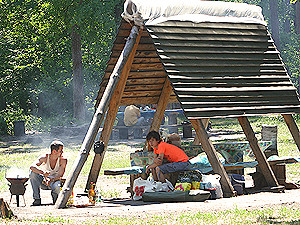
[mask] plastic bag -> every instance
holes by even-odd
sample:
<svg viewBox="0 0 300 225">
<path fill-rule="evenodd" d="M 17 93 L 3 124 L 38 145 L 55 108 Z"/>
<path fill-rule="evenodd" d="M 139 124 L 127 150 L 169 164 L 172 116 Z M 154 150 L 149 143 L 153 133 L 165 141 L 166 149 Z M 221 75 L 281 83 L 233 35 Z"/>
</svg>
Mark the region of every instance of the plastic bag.
<svg viewBox="0 0 300 225">
<path fill-rule="evenodd" d="M 141 200 L 142 198 L 142 194 L 147 191 L 148 192 L 154 192 L 154 186 L 152 182 L 148 180 L 145 180 L 140 177 L 134 180 L 133 189 L 134 194 L 133 196 L 133 200 Z"/>
<path fill-rule="evenodd" d="M 148 177 L 148 178 L 149 179 L 145 180 L 140 177 L 135 180 L 134 179 L 133 189 L 134 193 L 133 198 L 133 200 L 141 200 L 142 198 L 143 193 L 148 192 L 167 192 L 175 190 L 171 182 L 166 179 L 166 183 L 163 183 L 154 181 L 152 177 Z"/>
<path fill-rule="evenodd" d="M 216 190 L 216 198 L 222 198 L 223 196 L 223 194 L 220 182 L 221 176 L 217 174 L 210 174 L 208 175 L 202 175 L 202 178 L 201 183 L 204 183 L 204 189 L 209 190 Z"/>
<path fill-rule="evenodd" d="M 179 178 L 176 183 L 175 186 L 175 191 L 187 191 L 191 190 L 191 187 L 192 185 L 190 177 L 186 176 Z"/>
<path fill-rule="evenodd" d="M 149 176 L 147 180 L 148 180 L 153 186 L 152 190 L 156 192 L 166 192 L 173 191 L 174 189 L 174 187 L 170 181 L 166 179 L 166 182 L 164 183 L 156 181 L 155 182 L 152 176 Z M 147 192 L 146 190 L 145 192 Z"/>
</svg>

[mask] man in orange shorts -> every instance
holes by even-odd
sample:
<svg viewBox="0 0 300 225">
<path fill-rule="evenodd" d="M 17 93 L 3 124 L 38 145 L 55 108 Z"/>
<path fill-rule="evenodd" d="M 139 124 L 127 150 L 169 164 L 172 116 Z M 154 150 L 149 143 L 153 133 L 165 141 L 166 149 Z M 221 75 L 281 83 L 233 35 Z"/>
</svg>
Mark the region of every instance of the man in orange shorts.
<svg viewBox="0 0 300 225">
<path fill-rule="evenodd" d="M 184 152 L 184 151 L 176 146 L 162 141 L 159 133 L 155 131 L 150 131 L 147 136 L 146 139 L 150 147 L 152 147 L 155 154 L 156 154 L 152 164 L 147 167 L 146 174 L 152 172 L 154 180 L 162 182 L 166 182 L 164 174 L 181 171 L 189 170 L 191 165 L 188 157 Z M 162 164 L 162 163 L 164 158 L 170 163 Z"/>
</svg>

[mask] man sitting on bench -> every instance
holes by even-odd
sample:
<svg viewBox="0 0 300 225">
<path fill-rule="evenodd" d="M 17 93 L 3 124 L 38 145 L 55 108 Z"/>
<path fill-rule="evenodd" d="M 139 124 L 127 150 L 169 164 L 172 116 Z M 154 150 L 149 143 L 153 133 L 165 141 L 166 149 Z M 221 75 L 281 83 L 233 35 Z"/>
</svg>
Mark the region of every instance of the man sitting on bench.
<svg viewBox="0 0 300 225">
<path fill-rule="evenodd" d="M 144 117 L 141 116 L 139 108 L 133 105 L 130 105 L 126 107 L 124 113 L 124 122 L 125 126 L 140 126 L 142 125 L 144 121 Z M 142 138 L 142 129 L 138 128 L 134 129 L 134 138 Z"/>
<path fill-rule="evenodd" d="M 164 183 L 166 182 L 164 174 L 182 171 L 189 170 L 191 165 L 189 161 L 189 157 L 185 154 L 183 150 L 182 150 L 176 146 L 162 141 L 159 133 L 155 131 L 150 131 L 147 136 L 146 139 L 149 145 L 153 150 L 156 155 L 155 156 L 152 164 L 147 167 L 146 174 L 152 172 L 153 178 L 155 181 L 159 181 Z M 163 164 L 163 159 L 165 159 L 170 163 Z"/>
</svg>

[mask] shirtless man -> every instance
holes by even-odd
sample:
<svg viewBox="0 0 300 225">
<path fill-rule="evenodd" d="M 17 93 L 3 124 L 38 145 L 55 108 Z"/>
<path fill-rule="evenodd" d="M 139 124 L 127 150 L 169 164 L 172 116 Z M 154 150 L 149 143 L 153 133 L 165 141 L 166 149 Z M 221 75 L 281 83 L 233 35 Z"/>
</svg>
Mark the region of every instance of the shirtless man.
<svg viewBox="0 0 300 225">
<path fill-rule="evenodd" d="M 54 141 L 50 144 L 51 154 L 45 154 L 41 156 L 36 160 L 33 163 L 30 167 L 31 172 L 29 178 L 30 176 L 30 181 L 32 186 L 34 203 L 33 201 L 32 206 L 37 206 L 41 205 L 40 188 L 48 190 L 52 190 L 51 191 L 52 198 L 54 205 L 56 201 L 60 191 L 61 183 L 61 178 L 64 174 L 67 162 L 67 159 L 62 156 L 63 150 L 63 143 L 60 141 Z"/>
</svg>

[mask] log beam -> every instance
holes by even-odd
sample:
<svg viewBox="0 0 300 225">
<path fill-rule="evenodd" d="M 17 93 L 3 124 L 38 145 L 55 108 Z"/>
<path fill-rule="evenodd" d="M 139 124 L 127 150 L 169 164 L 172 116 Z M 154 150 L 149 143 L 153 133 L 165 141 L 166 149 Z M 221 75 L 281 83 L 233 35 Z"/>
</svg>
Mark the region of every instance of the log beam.
<svg viewBox="0 0 300 225">
<path fill-rule="evenodd" d="M 164 116 L 165 111 L 167 107 L 167 105 L 169 101 L 170 96 L 172 92 L 172 87 L 168 79 L 166 78 L 162 91 L 157 104 L 156 110 L 154 115 L 153 120 L 150 126 L 149 131 L 150 131 L 154 130 L 158 132 L 162 121 Z M 144 146 L 143 151 L 147 151 L 148 146 L 146 141 Z"/>
<path fill-rule="evenodd" d="M 206 129 L 207 129 L 209 122 L 209 118 L 208 118 L 201 119 L 202 122 L 205 128 Z M 197 135 L 196 135 L 193 142 L 193 145 L 199 145 L 200 143 L 200 141 Z"/>
<path fill-rule="evenodd" d="M 300 151 L 300 136 L 298 127 L 291 114 L 282 114 L 283 117 L 288 127 L 297 146 L 299 151 Z"/>
<path fill-rule="evenodd" d="M 209 161 L 212 166 L 214 172 L 222 176 L 220 182 L 224 193 L 224 197 L 231 197 L 235 195 L 235 192 L 227 174 L 221 162 L 220 161 L 216 151 L 211 141 L 210 140 L 205 128 L 204 123 L 203 125 L 202 120 L 196 120 L 194 119 L 190 121 L 192 125 L 195 130 L 199 140 L 207 156 Z"/>
<path fill-rule="evenodd" d="M 267 182 L 267 184 L 271 187 L 279 187 L 277 180 L 268 162 L 267 161 L 266 157 L 262 150 L 260 146 L 253 130 L 247 117 L 238 117 L 238 120 L 241 126 L 253 152 L 255 156 L 259 166 Z"/>
<path fill-rule="evenodd" d="M 139 27 L 133 26 L 130 34 L 127 40 L 124 48 L 114 69 L 112 73 L 108 84 L 103 95 L 95 113 L 89 128 L 83 142 L 78 156 L 75 161 L 71 170 L 62 189 L 59 194 L 58 198 L 54 207 L 57 209 L 60 208 L 64 208 L 71 194 L 73 188 L 81 170 L 85 163 L 89 154 L 91 148 L 94 143 L 97 134 L 111 100 L 113 94 L 115 90 L 120 77 L 123 70 L 136 41 L 139 31 Z"/>
<path fill-rule="evenodd" d="M 142 32 L 141 29 L 137 38 L 134 46 L 126 64 L 122 72 L 121 77 L 114 92 L 111 102 L 110 102 L 108 111 L 105 120 L 102 131 L 100 137 L 100 141 L 104 141 L 105 150 L 100 154 L 95 154 L 91 168 L 86 185 L 85 191 L 89 190 L 91 182 L 96 183 L 100 172 L 104 157 L 108 144 L 111 134 L 113 127 L 121 101 L 123 93 L 125 89 L 127 79 L 129 75 L 130 71 L 135 55 L 137 47 L 138 47 Z"/>
</svg>

